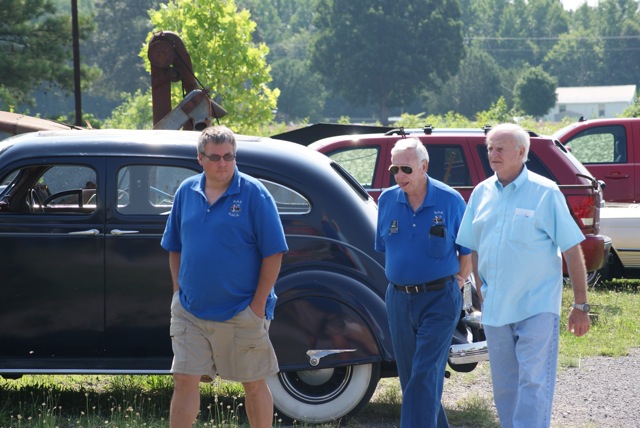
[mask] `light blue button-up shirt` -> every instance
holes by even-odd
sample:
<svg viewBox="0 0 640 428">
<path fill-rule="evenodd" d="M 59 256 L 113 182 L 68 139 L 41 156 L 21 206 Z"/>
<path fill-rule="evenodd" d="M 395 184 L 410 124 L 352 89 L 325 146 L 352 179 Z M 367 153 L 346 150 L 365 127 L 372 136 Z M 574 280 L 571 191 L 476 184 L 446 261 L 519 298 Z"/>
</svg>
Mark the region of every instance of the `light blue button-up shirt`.
<svg viewBox="0 0 640 428">
<path fill-rule="evenodd" d="M 478 270 L 483 284 L 481 290 L 483 297 L 482 320 L 485 325 L 500 326 L 520 321 L 543 312 L 560 313 L 562 290 L 562 253 L 584 240 L 584 236 L 569 211 L 563 194 L 554 182 L 530 171 L 525 167 L 516 179 L 504 188 L 495 175 L 482 182 L 474 189 L 467 206 L 456 242 L 478 252 Z"/>
</svg>

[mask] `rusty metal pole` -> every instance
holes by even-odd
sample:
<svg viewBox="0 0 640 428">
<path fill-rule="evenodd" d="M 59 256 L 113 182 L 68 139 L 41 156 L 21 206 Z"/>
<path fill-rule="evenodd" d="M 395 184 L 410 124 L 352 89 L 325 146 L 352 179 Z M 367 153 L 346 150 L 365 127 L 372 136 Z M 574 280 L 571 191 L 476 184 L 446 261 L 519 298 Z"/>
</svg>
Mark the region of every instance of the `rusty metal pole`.
<svg viewBox="0 0 640 428">
<path fill-rule="evenodd" d="M 82 117 L 81 98 L 80 75 L 80 64 L 79 41 L 78 15 L 77 0 L 71 0 L 72 18 L 72 28 L 73 50 L 74 78 L 75 113 L 75 126 L 83 126 Z"/>
</svg>

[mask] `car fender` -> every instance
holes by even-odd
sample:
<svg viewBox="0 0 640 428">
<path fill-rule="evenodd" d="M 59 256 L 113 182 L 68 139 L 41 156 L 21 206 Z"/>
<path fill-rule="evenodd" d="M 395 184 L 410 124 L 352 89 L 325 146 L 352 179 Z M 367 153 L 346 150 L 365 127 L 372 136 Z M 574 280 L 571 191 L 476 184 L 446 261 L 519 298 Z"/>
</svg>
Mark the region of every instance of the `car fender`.
<svg viewBox="0 0 640 428">
<path fill-rule="evenodd" d="M 274 319 L 270 328 L 270 336 L 277 355 L 281 370 L 299 370 L 357 364 L 370 362 L 393 361 L 391 341 L 388 326 L 386 309 L 383 297 L 371 290 L 364 281 L 340 272 L 313 270 L 305 270 L 287 274 L 276 282 L 276 292 L 278 296 Z"/>
</svg>

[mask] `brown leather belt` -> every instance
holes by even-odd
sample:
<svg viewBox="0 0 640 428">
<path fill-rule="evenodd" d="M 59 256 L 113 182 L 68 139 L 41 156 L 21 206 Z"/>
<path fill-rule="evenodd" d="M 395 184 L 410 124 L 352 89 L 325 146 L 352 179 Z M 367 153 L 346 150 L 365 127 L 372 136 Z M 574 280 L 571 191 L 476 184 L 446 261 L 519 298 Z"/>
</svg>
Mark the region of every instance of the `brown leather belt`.
<svg viewBox="0 0 640 428">
<path fill-rule="evenodd" d="M 440 290 L 444 288 L 446 284 L 454 279 L 454 275 L 449 275 L 449 276 L 437 279 L 426 283 L 405 285 L 401 285 L 392 283 L 395 289 L 409 294 L 413 294 L 422 292 L 427 291 L 431 291 Z"/>
</svg>

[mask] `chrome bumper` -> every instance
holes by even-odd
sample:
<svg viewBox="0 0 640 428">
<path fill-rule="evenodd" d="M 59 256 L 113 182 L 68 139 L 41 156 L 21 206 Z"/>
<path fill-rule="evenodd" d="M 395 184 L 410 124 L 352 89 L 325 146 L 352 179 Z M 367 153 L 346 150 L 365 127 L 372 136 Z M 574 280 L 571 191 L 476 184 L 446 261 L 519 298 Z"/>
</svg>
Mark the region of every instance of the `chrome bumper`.
<svg viewBox="0 0 640 428">
<path fill-rule="evenodd" d="M 450 362 L 456 364 L 467 364 L 490 360 L 486 341 L 483 341 L 466 344 L 452 345 L 450 349 L 449 358 Z"/>
</svg>

